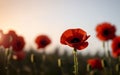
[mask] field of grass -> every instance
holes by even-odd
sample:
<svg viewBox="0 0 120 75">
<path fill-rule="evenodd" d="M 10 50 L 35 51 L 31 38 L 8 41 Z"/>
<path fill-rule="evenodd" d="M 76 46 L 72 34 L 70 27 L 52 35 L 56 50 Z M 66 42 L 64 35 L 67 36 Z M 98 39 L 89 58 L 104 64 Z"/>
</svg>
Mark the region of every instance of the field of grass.
<svg viewBox="0 0 120 75">
<path fill-rule="evenodd" d="M 74 64 L 73 59 L 73 55 L 68 55 L 67 51 L 66 53 L 65 51 L 63 55 L 59 55 L 59 48 L 56 48 L 55 52 L 52 54 L 38 53 L 34 50 L 32 50 L 32 49 L 27 52 L 25 52 L 26 54 L 24 59 L 20 60 L 16 60 L 12 58 L 12 54 L 8 62 L 7 58 L 5 54 L 5 51 L 1 49 L 0 52 L 0 75 L 74 75 L 73 70 L 74 72 L 74 68 L 73 66 Z M 116 59 L 111 57 L 109 59 L 103 56 L 101 57 L 97 55 L 99 54 L 97 54 L 94 56 L 89 55 L 85 56 L 83 56 L 79 51 L 78 56 L 78 69 L 79 75 L 120 75 L 119 71 L 120 71 L 119 67 L 120 69 L 119 61 L 116 57 Z M 104 69 L 100 70 L 91 70 L 93 69 L 88 70 L 87 65 L 88 65 L 87 62 L 88 59 L 92 59 L 90 58 L 100 58 L 102 61 L 104 58 L 104 65 L 105 65 Z M 58 60 L 62 60 L 59 63 L 58 62 Z M 58 66 L 58 64 L 61 65 L 62 66 Z"/>
</svg>

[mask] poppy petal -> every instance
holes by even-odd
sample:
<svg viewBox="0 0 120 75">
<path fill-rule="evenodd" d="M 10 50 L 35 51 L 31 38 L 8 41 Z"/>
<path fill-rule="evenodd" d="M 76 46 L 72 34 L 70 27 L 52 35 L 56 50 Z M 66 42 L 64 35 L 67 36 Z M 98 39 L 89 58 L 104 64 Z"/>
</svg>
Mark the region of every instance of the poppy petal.
<svg viewBox="0 0 120 75">
<path fill-rule="evenodd" d="M 91 36 L 87 36 L 87 33 L 83 30 L 79 28 L 75 28 L 77 29 L 69 29 L 65 31 L 62 35 L 60 39 L 60 42 L 65 45 L 68 45 L 69 46 L 80 50 L 86 48 L 88 46 L 88 42 L 85 41 Z"/>
</svg>

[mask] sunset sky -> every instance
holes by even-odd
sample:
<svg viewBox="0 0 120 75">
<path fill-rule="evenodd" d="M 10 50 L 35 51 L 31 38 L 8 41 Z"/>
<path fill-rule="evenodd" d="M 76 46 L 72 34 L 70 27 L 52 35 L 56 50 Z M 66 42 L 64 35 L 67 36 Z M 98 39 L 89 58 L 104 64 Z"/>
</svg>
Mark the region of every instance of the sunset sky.
<svg viewBox="0 0 120 75">
<path fill-rule="evenodd" d="M 61 34 L 67 29 L 70 28 L 81 28 L 85 30 L 88 34 L 92 36 L 88 39 L 89 43 L 89 46 L 84 50 L 80 52 L 87 53 L 89 52 L 94 53 L 97 49 L 101 49 L 102 44 L 101 43 L 96 37 L 95 28 L 98 23 L 105 22 L 109 22 L 115 25 L 118 30 L 117 29 L 117 34 L 120 35 L 120 0 L 0 0 L 0 29 L 1 29 L 5 32 L 6 32 L 11 29 L 15 30 L 19 35 L 23 35 L 24 36 L 27 43 L 26 44 L 26 48 L 29 48 L 29 46 L 36 48 L 34 41 L 35 37 L 40 34 L 45 34 L 49 36 L 52 40 L 52 44 L 47 48 L 51 49 L 46 52 L 52 52 L 52 48 L 53 48 L 59 45 L 61 49 L 61 53 L 62 52 L 62 48 L 66 48 L 73 49 L 66 46 L 64 46 L 59 43 Z M 95 51 L 93 52 L 90 51 Z"/>
</svg>

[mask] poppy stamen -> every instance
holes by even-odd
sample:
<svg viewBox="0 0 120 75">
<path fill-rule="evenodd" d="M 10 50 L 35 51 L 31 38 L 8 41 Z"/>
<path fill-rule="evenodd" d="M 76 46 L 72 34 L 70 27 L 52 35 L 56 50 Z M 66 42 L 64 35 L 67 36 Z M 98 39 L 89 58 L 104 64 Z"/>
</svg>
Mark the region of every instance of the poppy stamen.
<svg viewBox="0 0 120 75">
<path fill-rule="evenodd" d="M 17 42 L 17 46 L 20 46 L 21 44 L 21 42 Z"/>
<path fill-rule="evenodd" d="M 70 42 L 72 43 L 76 43 L 80 42 L 80 39 L 78 38 L 73 38 Z"/>
<path fill-rule="evenodd" d="M 109 31 L 108 30 L 104 30 L 103 33 L 104 36 L 108 36 L 109 35 Z"/>
<path fill-rule="evenodd" d="M 120 48 L 120 43 L 118 43 L 118 48 Z"/>
<path fill-rule="evenodd" d="M 40 44 L 45 45 L 48 43 L 44 40 L 43 39 L 40 43 Z"/>
<path fill-rule="evenodd" d="M 49 37 L 45 35 L 41 35 L 37 36 L 37 38 L 35 40 L 36 45 L 37 43 L 38 49 L 43 48 L 44 48 L 51 43 L 51 41 Z"/>
<path fill-rule="evenodd" d="M 115 31 L 116 33 L 116 27 L 110 23 L 106 22 L 104 22 L 99 24 L 98 24 L 96 28 L 97 36 L 101 41 L 106 41 L 111 40 L 116 36 Z"/>
</svg>

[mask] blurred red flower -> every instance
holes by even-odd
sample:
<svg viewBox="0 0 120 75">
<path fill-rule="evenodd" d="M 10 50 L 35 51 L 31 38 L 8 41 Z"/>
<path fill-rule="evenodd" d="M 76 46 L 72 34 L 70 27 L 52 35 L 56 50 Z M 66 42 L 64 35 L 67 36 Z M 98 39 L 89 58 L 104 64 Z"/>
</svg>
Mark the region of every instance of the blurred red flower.
<svg viewBox="0 0 120 75">
<path fill-rule="evenodd" d="M 13 30 L 9 30 L 9 32 L 7 34 L 10 36 L 11 40 L 18 38 L 17 37 L 17 35 L 15 31 Z"/>
<path fill-rule="evenodd" d="M 71 47 L 75 48 L 79 50 L 81 50 L 87 47 L 88 46 L 88 42 L 86 41 L 90 36 L 89 34 L 87 37 L 87 33 L 83 30 L 79 28 L 75 29 L 69 29 L 65 31 L 62 35 L 60 39 L 60 42 L 65 45 L 67 45 Z"/>
<path fill-rule="evenodd" d="M 4 47 L 5 48 L 9 48 L 11 44 L 11 39 L 8 34 L 2 34 L 1 36 L 0 45 Z"/>
<path fill-rule="evenodd" d="M 15 52 L 13 55 L 13 59 L 20 61 L 18 60 L 24 60 L 26 55 L 27 54 L 23 51 L 19 51 L 21 52 Z"/>
<path fill-rule="evenodd" d="M 19 36 L 15 39 L 13 39 L 12 44 L 11 44 L 14 51 L 19 51 L 23 50 L 24 46 L 25 46 L 25 42 L 23 37 L 21 36 Z"/>
<path fill-rule="evenodd" d="M 3 33 L 1 29 L 0 31 L 0 45 L 1 45 L 5 48 L 9 48 L 10 47 L 13 40 L 14 39 L 18 36 L 16 34 L 15 31 L 11 30 L 6 34 Z"/>
<path fill-rule="evenodd" d="M 120 36 L 115 37 L 112 41 L 112 46 L 111 44 L 112 50 L 113 57 L 118 57 L 120 54 Z"/>
<path fill-rule="evenodd" d="M 87 61 L 91 68 L 91 69 L 95 69 L 102 70 L 103 69 L 102 64 L 100 59 L 90 59 Z"/>
<path fill-rule="evenodd" d="M 37 45 L 38 50 L 40 48 L 44 48 L 51 43 L 51 41 L 49 37 L 45 35 L 39 35 L 35 40 L 35 42 Z"/>
<path fill-rule="evenodd" d="M 111 24 L 107 22 L 105 22 L 98 24 L 98 26 L 96 28 L 97 36 L 100 40 L 105 41 L 109 40 L 114 38 L 115 36 L 116 29 L 115 26 L 114 26 Z"/>
</svg>

